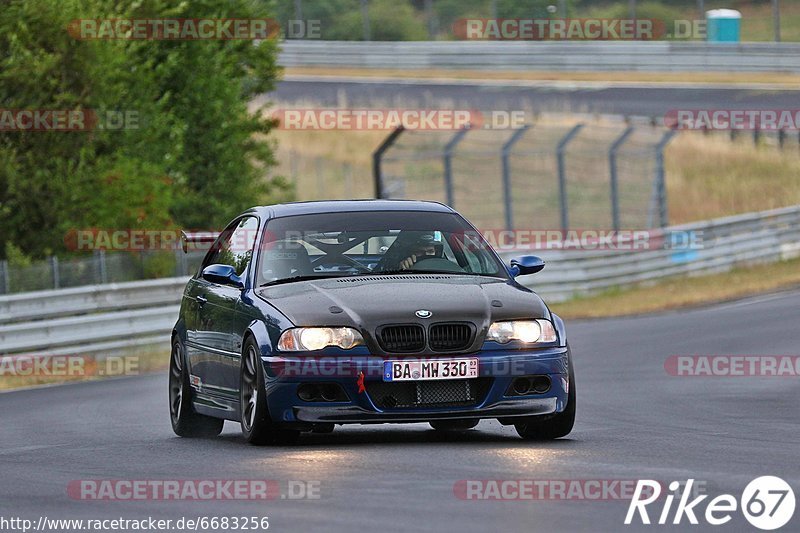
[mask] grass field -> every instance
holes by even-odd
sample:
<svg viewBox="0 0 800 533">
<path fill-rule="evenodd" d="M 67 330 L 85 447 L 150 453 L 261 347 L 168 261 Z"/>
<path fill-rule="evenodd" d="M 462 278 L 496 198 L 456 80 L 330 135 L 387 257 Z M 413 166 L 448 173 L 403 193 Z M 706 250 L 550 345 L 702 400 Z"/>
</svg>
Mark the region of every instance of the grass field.
<svg viewBox="0 0 800 533">
<path fill-rule="evenodd" d="M 697 133 L 684 132 L 678 136 L 668 148 L 666 154 L 670 222 L 679 223 L 800 204 L 800 152 L 795 142 L 792 148 L 781 151 L 773 147 L 755 147 L 750 139 L 742 138 L 732 142 L 721 136 L 707 136 Z"/>
<path fill-rule="evenodd" d="M 790 260 L 776 263 L 739 268 L 726 273 L 687 277 L 683 276 L 665 279 L 656 283 L 634 287 L 612 289 L 592 296 L 576 298 L 566 302 L 551 305 L 553 311 L 566 319 L 591 318 L 632 315 L 687 308 L 711 303 L 737 299 L 751 295 L 791 288 L 800 287 L 800 260 Z"/>
<path fill-rule="evenodd" d="M 638 71 L 594 72 L 573 72 L 527 71 L 491 71 L 491 80 L 554 81 L 642 83 L 715 84 L 766 84 L 791 87 L 797 87 L 800 82 L 800 75 L 788 73 L 708 72 L 648 72 Z M 369 69 L 312 67 L 294 67 L 283 70 L 285 75 L 318 76 L 398 78 L 477 80 L 486 81 L 488 72 L 479 70 L 415 69 Z"/>
<path fill-rule="evenodd" d="M 772 41 L 774 37 L 772 8 L 769 2 L 755 2 L 739 2 L 739 6 L 734 6 L 742 12 L 741 37 L 743 41 Z M 781 40 L 787 42 L 795 42 L 800 41 L 800 3 L 795 0 L 781 0 L 780 5 L 781 27 Z"/>
<path fill-rule="evenodd" d="M 742 13 L 741 26 L 741 41 L 773 41 L 774 35 L 772 4 L 770 0 L 705 0 L 704 5 L 705 10 L 725 8 L 737 9 Z M 704 16 L 697 11 L 695 2 L 682 6 L 666 0 L 658 2 L 651 0 L 637 0 L 638 16 L 645 18 L 654 18 L 663 20 L 678 19 L 697 19 Z M 800 42 L 800 4 L 795 0 L 780 0 L 781 36 L 782 40 L 788 42 Z M 615 2 L 597 2 L 600 6 L 587 8 L 578 13 L 579 17 L 597 18 L 612 17 L 628 17 L 628 2 L 617 1 Z"/>
</svg>

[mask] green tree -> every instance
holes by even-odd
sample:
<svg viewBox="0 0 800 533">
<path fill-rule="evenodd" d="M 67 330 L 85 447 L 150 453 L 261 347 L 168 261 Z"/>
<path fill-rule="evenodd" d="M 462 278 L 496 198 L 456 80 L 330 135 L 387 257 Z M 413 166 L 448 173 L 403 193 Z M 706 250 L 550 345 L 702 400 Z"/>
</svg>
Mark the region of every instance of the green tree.
<svg viewBox="0 0 800 533">
<path fill-rule="evenodd" d="M 185 227 L 219 227 L 244 208 L 259 203 L 285 199 L 291 192 L 287 184 L 279 179 L 268 181 L 264 177 L 274 158 L 266 136 L 273 125 L 255 109 L 247 109 L 255 96 L 270 90 L 278 74 L 276 41 L 236 40 L 188 41 L 78 40 L 66 31 L 70 21 L 83 18 L 268 18 L 270 4 L 261 1 L 199 0 L 177 4 L 160 0 L 125 1 L 97 0 L 6 0 L 0 12 L 0 109 L 85 109 L 133 112 L 138 118 L 138 127 L 72 132 L 0 131 L 0 258 L 11 248 L 34 258 L 63 251 L 65 233 L 74 228 L 159 228 L 174 224 Z"/>
</svg>

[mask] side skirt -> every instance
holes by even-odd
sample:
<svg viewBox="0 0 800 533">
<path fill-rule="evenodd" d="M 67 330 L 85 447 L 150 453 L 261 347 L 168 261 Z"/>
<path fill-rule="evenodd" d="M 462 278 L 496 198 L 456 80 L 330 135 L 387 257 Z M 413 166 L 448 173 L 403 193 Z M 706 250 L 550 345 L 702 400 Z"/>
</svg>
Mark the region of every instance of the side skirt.
<svg viewBox="0 0 800 533">
<path fill-rule="evenodd" d="M 240 412 L 240 401 L 229 398 L 222 398 L 201 393 L 194 391 L 194 397 L 193 406 L 198 413 L 237 422 L 241 421 Z"/>
</svg>

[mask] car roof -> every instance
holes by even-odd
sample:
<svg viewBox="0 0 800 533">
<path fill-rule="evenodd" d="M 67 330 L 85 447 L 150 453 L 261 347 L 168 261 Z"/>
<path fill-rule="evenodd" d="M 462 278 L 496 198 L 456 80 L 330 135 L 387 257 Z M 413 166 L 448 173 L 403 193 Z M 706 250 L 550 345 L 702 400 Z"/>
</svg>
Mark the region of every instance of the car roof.
<svg viewBox="0 0 800 533">
<path fill-rule="evenodd" d="M 439 202 L 414 200 L 385 200 L 365 199 L 363 200 L 333 200 L 294 202 L 254 207 L 246 211 L 256 213 L 270 218 L 274 218 L 297 215 L 344 212 L 403 211 L 418 211 L 455 213 L 453 209 Z"/>
</svg>

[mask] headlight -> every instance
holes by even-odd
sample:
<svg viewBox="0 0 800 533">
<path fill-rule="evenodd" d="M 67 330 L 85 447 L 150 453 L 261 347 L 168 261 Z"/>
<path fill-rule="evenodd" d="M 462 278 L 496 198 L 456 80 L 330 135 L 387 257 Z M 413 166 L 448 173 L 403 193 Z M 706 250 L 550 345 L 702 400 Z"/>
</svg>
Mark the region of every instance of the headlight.
<svg viewBox="0 0 800 533">
<path fill-rule="evenodd" d="M 551 322 L 544 319 L 530 320 L 506 321 L 494 322 L 489 329 L 486 339 L 503 344 L 516 340 L 526 343 L 551 343 L 557 341 L 557 335 Z"/>
<path fill-rule="evenodd" d="M 349 349 L 355 346 L 364 344 L 361 334 L 353 328 L 345 327 L 301 327 L 285 330 L 278 341 L 278 349 L 284 351 L 313 351 L 322 349 L 328 346 L 335 346 L 344 349 Z"/>
</svg>

